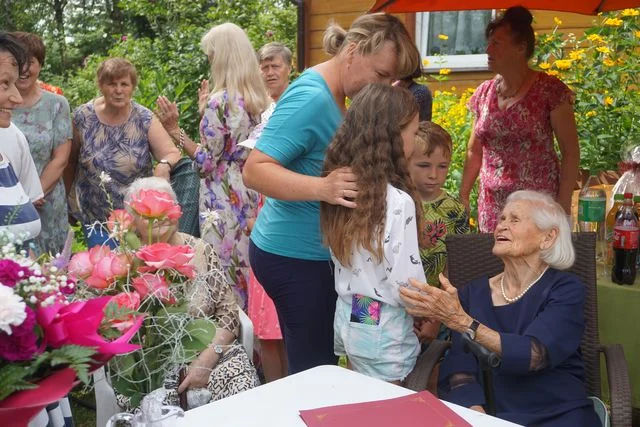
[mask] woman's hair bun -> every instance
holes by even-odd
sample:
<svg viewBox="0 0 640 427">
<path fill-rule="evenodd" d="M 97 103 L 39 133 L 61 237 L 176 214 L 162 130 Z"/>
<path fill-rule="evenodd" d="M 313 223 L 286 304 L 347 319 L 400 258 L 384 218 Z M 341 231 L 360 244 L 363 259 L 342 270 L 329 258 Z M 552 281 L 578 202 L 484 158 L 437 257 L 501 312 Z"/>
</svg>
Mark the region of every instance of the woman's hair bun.
<svg viewBox="0 0 640 427">
<path fill-rule="evenodd" d="M 533 21 L 533 16 L 530 11 L 526 8 L 522 6 L 516 6 L 507 9 L 503 15 L 503 20 L 514 23 L 520 24 L 531 25 Z"/>
<path fill-rule="evenodd" d="M 344 42 L 348 32 L 335 22 L 331 22 L 327 28 L 324 33 L 323 40 L 323 48 L 327 54 L 331 56 L 335 56 Z"/>
</svg>

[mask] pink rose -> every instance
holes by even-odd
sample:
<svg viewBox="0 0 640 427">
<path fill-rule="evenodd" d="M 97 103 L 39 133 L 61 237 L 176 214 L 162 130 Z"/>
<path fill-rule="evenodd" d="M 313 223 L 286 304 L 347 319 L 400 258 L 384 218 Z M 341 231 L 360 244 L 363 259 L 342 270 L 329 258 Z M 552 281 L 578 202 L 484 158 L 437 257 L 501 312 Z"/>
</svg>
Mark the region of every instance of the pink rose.
<svg viewBox="0 0 640 427">
<path fill-rule="evenodd" d="M 104 317 L 104 308 L 113 298 L 109 296 L 82 301 L 78 301 L 67 304 L 55 304 L 40 308 L 36 314 L 38 322 L 43 330 L 45 339 L 48 345 L 54 348 L 58 348 L 64 345 L 73 344 L 82 346 L 95 347 L 101 355 L 111 355 L 125 353 L 139 349 L 138 345 L 128 343 L 133 334 L 138 330 L 143 320 L 143 316 L 137 316 L 132 326 L 121 336 L 115 340 L 109 341 L 99 334 L 99 329 Z"/>
<path fill-rule="evenodd" d="M 123 254 L 115 254 L 110 252 L 109 254 L 100 259 L 89 276 L 85 281 L 89 286 L 98 289 L 103 289 L 109 286 L 115 280 L 126 277 L 128 272 L 128 258 Z"/>
<path fill-rule="evenodd" d="M 89 250 L 89 254 L 91 263 L 95 266 L 102 258 L 111 254 L 111 249 L 107 246 L 95 246 Z"/>
<path fill-rule="evenodd" d="M 136 292 L 121 292 L 113 297 L 111 301 L 116 304 L 121 308 L 125 308 L 129 311 L 134 312 L 140 307 L 140 295 Z M 122 332 L 132 326 L 134 322 L 134 317 L 131 313 L 122 318 L 118 319 L 112 321 L 112 326 Z"/>
<path fill-rule="evenodd" d="M 124 209 L 117 209 L 112 211 L 107 221 L 107 226 L 108 230 L 112 233 L 116 232 L 121 233 L 130 230 L 133 223 L 134 219 L 131 214 Z"/>
<path fill-rule="evenodd" d="M 142 299 L 144 299 L 151 295 L 156 297 L 166 303 L 171 303 L 175 301 L 175 299 L 170 292 L 168 284 L 165 278 L 160 275 L 148 273 L 143 273 L 143 274 L 133 279 L 131 284 Z"/>
<path fill-rule="evenodd" d="M 141 267 L 139 271 L 156 271 L 164 269 L 173 269 L 189 278 L 195 277 L 195 267 L 189 264 L 194 255 L 193 249 L 187 245 L 171 245 L 167 243 L 156 243 L 144 247 L 137 251 L 136 256 L 140 259 L 144 261 L 147 267 Z"/>
<path fill-rule="evenodd" d="M 145 190 L 143 189 L 134 194 L 131 201 L 127 204 L 139 215 L 148 219 L 159 219 L 168 218 L 172 220 L 178 220 L 182 215 L 180 205 L 176 203 L 168 193 L 155 190 Z"/>
<path fill-rule="evenodd" d="M 76 276 L 82 279 L 86 279 L 90 276 L 92 272 L 94 267 L 90 257 L 89 252 L 84 252 L 76 253 L 71 259 L 68 268 L 69 273 Z"/>
</svg>

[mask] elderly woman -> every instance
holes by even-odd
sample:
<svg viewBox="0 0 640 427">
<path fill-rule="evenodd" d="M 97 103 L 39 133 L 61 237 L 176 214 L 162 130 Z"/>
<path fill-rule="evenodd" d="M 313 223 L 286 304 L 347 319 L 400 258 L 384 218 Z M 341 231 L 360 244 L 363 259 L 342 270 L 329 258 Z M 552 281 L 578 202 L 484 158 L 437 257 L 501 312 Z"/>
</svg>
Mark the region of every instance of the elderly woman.
<svg viewBox="0 0 640 427">
<path fill-rule="evenodd" d="M 501 210 L 508 195 L 513 191 L 526 189 L 547 192 L 570 214 L 571 196 L 577 176 L 580 154 L 576 124 L 573 107 L 574 96 L 570 89 L 556 77 L 531 69 L 528 62 L 534 52 L 535 42 L 531 13 L 523 7 L 512 7 L 486 27 L 488 64 L 490 70 L 497 73 L 496 77 L 481 84 L 469 101 L 469 106 L 476 118 L 468 145 L 459 197 L 468 209 L 470 193 L 479 174 L 478 222 L 481 232 L 493 232 L 498 222 Z M 554 146 L 554 136 L 561 154 L 560 160 Z"/>
<path fill-rule="evenodd" d="M 479 278 L 457 292 L 444 276 L 440 276 L 442 289 L 411 281 L 418 290 L 402 289 L 401 294 L 411 315 L 439 320 L 453 331 L 452 348 L 442 364 L 440 372 L 440 398 L 481 411 L 485 398 L 479 380 L 479 368 L 474 356 L 463 351 L 461 334 L 467 332 L 476 342 L 502 357 L 502 364 L 495 371 L 493 384 L 497 416 L 522 425 L 551 426 L 596 426 L 600 424 L 585 389 L 583 364 L 580 352 L 580 345 L 584 327 L 583 308 L 586 288 L 575 275 L 561 271 L 572 266 L 575 257 L 568 220 L 562 207 L 548 195 L 532 191 L 519 191 L 510 195 L 496 227 L 493 253 L 504 261 L 504 271 L 496 276 Z"/>
<path fill-rule="evenodd" d="M 188 406 L 193 407 L 224 398 L 259 385 L 258 377 L 250 359 L 242 346 L 236 341 L 239 331 L 238 307 L 231 288 L 222 270 L 219 258 L 210 246 L 200 239 L 177 231 L 177 222 L 169 223 L 154 224 L 152 240 L 156 242 L 165 242 L 175 245 L 188 245 L 195 250 L 194 262 L 196 269 L 196 276 L 188 285 L 189 312 L 196 317 L 207 317 L 212 319 L 216 326 L 215 335 L 212 342 L 190 365 L 186 376 L 182 382 L 178 383 L 178 367 L 172 370 L 165 382 L 165 387 L 169 392 L 164 402 L 178 405 L 178 394 L 186 390 L 196 390 L 207 389 L 208 393 L 187 394 Z M 167 180 L 155 177 L 137 179 L 129 187 L 125 196 L 125 204 L 134 218 L 134 229 L 142 241 L 148 241 L 148 221 L 138 215 L 128 206 L 128 202 L 141 190 L 154 190 L 168 194 L 177 203 L 175 194 Z M 120 402 L 127 406 L 120 397 Z"/>
<path fill-rule="evenodd" d="M 44 196 L 35 165 L 31 157 L 26 139 L 20 130 L 11 122 L 13 110 L 21 104 L 23 100 L 16 86 L 20 75 L 27 67 L 29 56 L 25 48 L 15 38 L 4 32 L 0 32 L 0 128 L 0 187 L 4 188 L 0 195 L 0 230 L 4 229 L 17 234 L 25 233 L 32 238 L 39 234 L 41 227 L 41 221 L 33 203 Z"/>
<path fill-rule="evenodd" d="M 16 31 L 13 35 L 26 47 L 30 58 L 27 71 L 21 76 L 16 85 L 23 99 L 23 103 L 15 109 L 13 121 L 26 136 L 31 154 L 34 160 L 45 196 L 34 203 L 41 214 L 42 231 L 35 241 L 39 252 L 56 254 L 62 251 L 68 231 L 67 206 L 62 176 L 70 155 L 72 131 L 69 105 L 65 97 L 41 89 L 38 79 L 44 63 L 46 50 L 41 38 L 35 34 Z"/>
<path fill-rule="evenodd" d="M 73 143 L 71 157 L 65 173 L 65 181 L 68 187 L 74 184 L 70 194 L 70 203 L 77 210 L 75 214 L 84 225 L 89 247 L 106 243 L 115 246 L 108 238 L 108 234 L 102 227 L 91 227 L 95 222 L 104 223 L 111 209 L 122 208 L 125 189 L 137 178 L 154 175 L 168 179 L 170 171 L 182 156 L 163 127 L 151 111 L 131 100 L 137 81 L 136 68 L 124 58 L 111 58 L 104 61 L 97 69 L 97 83 L 102 96 L 77 108 L 73 115 Z M 153 170 L 152 157 L 158 162 Z"/>
</svg>

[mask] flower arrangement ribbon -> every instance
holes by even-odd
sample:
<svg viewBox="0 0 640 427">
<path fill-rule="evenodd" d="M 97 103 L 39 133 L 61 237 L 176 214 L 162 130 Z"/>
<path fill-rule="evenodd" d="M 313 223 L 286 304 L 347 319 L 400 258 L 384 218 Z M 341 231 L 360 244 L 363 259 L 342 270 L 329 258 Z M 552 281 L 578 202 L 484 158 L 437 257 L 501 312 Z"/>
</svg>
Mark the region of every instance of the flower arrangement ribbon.
<svg viewBox="0 0 640 427">
<path fill-rule="evenodd" d="M 67 368 L 56 372 L 38 382 L 38 387 L 33 389 L 16 392 L 0 402 L 0 417 L 3 421 L 3 425 L 9 427 L 26 426 L 31 418 L 32 418 L 48 405 L 66 396 L 73 387 L 76 380 L 76 376 L 75 371 L 71 368 Z"/>
<path fill-rule="evenodd" d="M 132 326 L 127 331 L 114 341 L 107 341 L 97 332 L 104 315 L 104 308 L 112 299 L 111 295 L 84 301 L 75 302 L 67 305 L 57 304 L 41 308 L 37 313 L 38 322 L 43 328 L 46 341 L 55 347 L 67 344 L 73 344 L 91 347 L 95 347 L 100 355 L 106 356 L 131 352 L 140 348 L 140 346 L 128 342 L 141 325 L 144 317 L 141 315 L 136 317 Z"/>
</svg>

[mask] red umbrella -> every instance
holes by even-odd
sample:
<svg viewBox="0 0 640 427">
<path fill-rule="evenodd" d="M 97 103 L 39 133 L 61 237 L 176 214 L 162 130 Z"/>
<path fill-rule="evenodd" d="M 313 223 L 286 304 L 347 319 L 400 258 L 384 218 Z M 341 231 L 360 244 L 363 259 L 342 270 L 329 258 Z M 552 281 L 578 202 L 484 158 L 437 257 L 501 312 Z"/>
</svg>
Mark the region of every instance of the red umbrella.
<svg viewBox="0 0 640 427">
<path fill-rule="evenodd" d="M 383 11 L 391 13 L 416 12 L 439 11 L 498 9 L 505 9 L 513 6 L 520 5 L 530 9 L 559 11 L 586 14 L 595 14 L 602 12 L 636 7 L 640 7 L 640 0 L 519 0 L 377 0 L 369 12 L 378 12 Z"/>
</svg>

